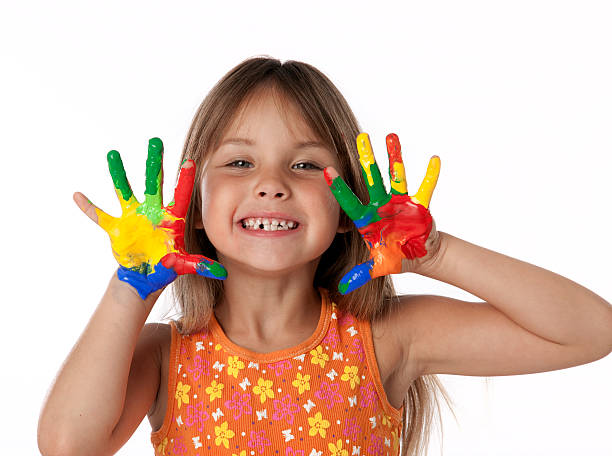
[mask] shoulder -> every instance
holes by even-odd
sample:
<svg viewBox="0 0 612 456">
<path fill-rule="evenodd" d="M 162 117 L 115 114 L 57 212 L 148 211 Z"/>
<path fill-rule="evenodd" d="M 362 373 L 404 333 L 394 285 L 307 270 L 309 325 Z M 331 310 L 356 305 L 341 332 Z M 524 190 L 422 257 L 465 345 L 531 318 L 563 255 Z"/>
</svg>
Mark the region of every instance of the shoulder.
<svg viewBox="0 0 612 456">
<path fill-rule="evenodd" d="M 410 349 L 411 345 L 410 341 L 414 340 L 414 329 L 405 323 L 410 319 L 410 313 L 416 308 L 423 303 L 425 296 L 421 295 L 405 295 L 396 297 L 387 305 L 389 306 L 381 316 L 370 322 L 373 343 L 380 372 L 383 382 L 393 379 L 397 382 L 402 383 L 407 390 L 410 385 L 419 375 L 418 367 L 415 363 L 411 363 Z"/>
</svg>

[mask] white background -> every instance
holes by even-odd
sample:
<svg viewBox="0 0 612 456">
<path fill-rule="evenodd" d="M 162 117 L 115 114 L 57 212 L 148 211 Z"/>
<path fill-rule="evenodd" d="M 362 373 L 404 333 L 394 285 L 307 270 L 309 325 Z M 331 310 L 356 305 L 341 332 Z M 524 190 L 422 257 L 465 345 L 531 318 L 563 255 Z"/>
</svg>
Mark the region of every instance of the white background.
<svg viewBox="0 0 612 456">
<path fill-rule="evenodd" d="M 430 207 L 439 230 L 561 274 L 612 300 L 610 272 L 612 114 L 612 8 L 607 1 L 451 1 L 388 3 L 328 2 L 193 2 L 33 2 L 5 3 L 0 14 L 0 123 L 2 146 L 1 182 L 3 199 L 1 300 L 6 321 L 2 333 L 2 453 L 37 455 L 36 428 L 39 411 L 50 383 L 96 306 L 115 267 L 106 235 L 75 208 L 71 193 L 81 191 L 113 215 L 119 209 L 106 166 L 105 152 L 114 148 L 120 151 L 137 198 L 142 196 L 147 142 L 150 137 L 160 136 L 166 145 L 166 196 L 171 194 L 180 151 L 195 109 L 215 82 L 242 59 L 260 54 L 312 63 L 329 76 L 344 94 L 371 140 L 382 169 L 386 169 L 385 134 L 396 131 L 402 142 L 410 192 L 415 193 L 431 154 L 442 157 L 441 176 Z M 453 376 L 441 376 L 455 401 L 458 424 L 444 407 L 444 455 L 611 455 L 612 356 L 591 364 L 550 373 L 489 379 Z M 405 293 L 435 293 L 472 301 L 478 298 L 451 286 L 411 274 L 395 277 L 398 289 Z M 146 420 L 119 455 L 153 454 Z M 161 300 L 150 318 L 156 321 L 166 313 L 169 302 Z M 440 455 L 440 442 L 434 435 L 430 455 Z"/>
</svg>

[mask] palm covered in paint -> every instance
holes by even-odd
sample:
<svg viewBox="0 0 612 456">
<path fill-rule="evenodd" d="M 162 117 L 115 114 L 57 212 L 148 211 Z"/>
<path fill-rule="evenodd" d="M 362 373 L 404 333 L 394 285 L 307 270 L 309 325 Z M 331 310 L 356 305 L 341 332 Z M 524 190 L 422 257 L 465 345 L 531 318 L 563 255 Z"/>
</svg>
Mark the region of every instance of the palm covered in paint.
<svg viewBox="0 0 612 456">
<path fill-rule="evenodd" d="M 145 201 L 141 204 L 134 196 L 127 178 L 120 155 L 117 151 L 111 150 L 107 156 L 109 169 L 122 210 L 121 218 L 112 217 L 89 202 L 85 203 L 82 194 L 77 202 L 83 211 L 106 231 L 111 240 L 113 254 L 120 266 L 117 274 L 119 279 L 132 285 L 144 299 L 152 292 L 160 289 L 172 282 L 180 274 L 197 274 L 211 278 L 224 279 L 227 274 L 222 265 L 201 255 L 191 255 L 185 252 L 184 240 L 185 218 L 190 201 L 195 177 L 195 167 L 193 161 L 189 160 L 184 163 L 181 169 L 173 200 L 168 206 L 164 207 L 162 201 L 162 168 L 163 144 L 159 138 L 152 138 L 149 142 L 146 175 Z"/>
<path fill-rule="evenodd" d="M 431 158 L 425 178 L 418 192 L 413 196 L 408 195 L 400 144 L 396 134 L 387 135 L 387 149 L 389 156 L 391 192 L 387 192 L 373 154 L 368 135 L 362 132 L 356 140 L 364 177 L 368 189 L 370 204 L 364 205 L 340 177 L 325 170 L 330 189 L 342 208 L 353 221 L 366 242 L 371 254 L 370 259 L 364 263 L 356 266 L 343 277 L 338 288 L 343 295 L 363 285 L 375 277 L 414 270 L 416 265 L 430 258 L 439 245 L 439 237 L 428 207 L 439 175 L 440 163 L 439 157 L 435 156 Z"/>
</svg>

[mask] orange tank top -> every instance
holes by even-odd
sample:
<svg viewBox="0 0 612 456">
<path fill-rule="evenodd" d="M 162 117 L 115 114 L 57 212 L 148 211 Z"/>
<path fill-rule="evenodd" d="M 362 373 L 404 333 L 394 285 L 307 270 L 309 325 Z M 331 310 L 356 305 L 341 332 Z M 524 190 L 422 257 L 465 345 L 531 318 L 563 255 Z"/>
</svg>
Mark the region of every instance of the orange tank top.
<svg viewBox="0 0 612 456">
<path fill-rule="evenodd" d="M 381 380 L 376 361 L 369 322 L 357 320 L 348 313 L 342 313 L 335 304 L 328 301 L 327 294 L 322 289 L 322 306 L 318 325 L 311 337 L 296 347 L 269 353 L 256 353 L 232 343 L 226 336 L 213 314 L 208 330 L 181 337 L 173 321 L 169 369 L 167 410 L 162 427 L 150 436 L 157 456 L 168 455 L 305 456 L 399 455 L 402 409 L 396 409 L 388 402 Z"/>
</svg>

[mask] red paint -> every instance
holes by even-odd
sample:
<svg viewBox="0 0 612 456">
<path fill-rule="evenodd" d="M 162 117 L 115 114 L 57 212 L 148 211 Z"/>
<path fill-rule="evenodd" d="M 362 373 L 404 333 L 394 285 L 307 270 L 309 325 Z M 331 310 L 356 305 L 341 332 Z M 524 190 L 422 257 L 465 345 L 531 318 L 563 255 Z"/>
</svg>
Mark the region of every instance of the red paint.
<svg viewBox="0 0 612 456">
<path fill-rule="evenodd" d="M 209 264 L 213 264 L 211 260 L 201 255 L 194 255 L 183 253 L 178 254 L 176 253 L 170 253 L 162 258 L 161 261 L 162 265 L 167 268 L 172 268 L 178 275 L 187 274 L 193 274 L 197 273 L 197 265 L 203 261 Z"/>
<path fill-rule="evenodd" d="M 372 277 L 401 272 L 401 263 L 403 258 L 412 259 L 425 256 L 427 252 L 425 244 L 432 227 L 432 218 L 428 209 L 421 205 L 413 202 L 408 195 L 397 195 L 393 194 L 389 202 L 377 210 L 381 220 L 365 226 L 359 230 L 370 249 L 374 263 L 372 271 Z"/>
<path fill-rule="evenodd" d="M 386 140 L 388 154 L 391 168 L 393 167 L 393 163 L 398 162 L 402 162 L 401 151 L 401 147 L 398 136 L 392 132 L 391 134 L 387 135 Z"/>
<path fill-rule="evenodd" d="M 185 218 L 190 203 L 195 177 L 195 167 L 192 160 L 188 160 L 186 164 L 191 163 L 192 167 L 185 167 L 185 164 L 181 169 L 177 185 L 174 194 L 174 205 L 167 208 L 167 212 L 179 218 Z"/>
<path fill-rule="evenodd" d="M 332 182 L 333 180 L 330 176 L 326 167 L 323 171 L 324 175 L 325 178 L 328 185 L 328 186 L 332 186 Z"/>
</svg>

